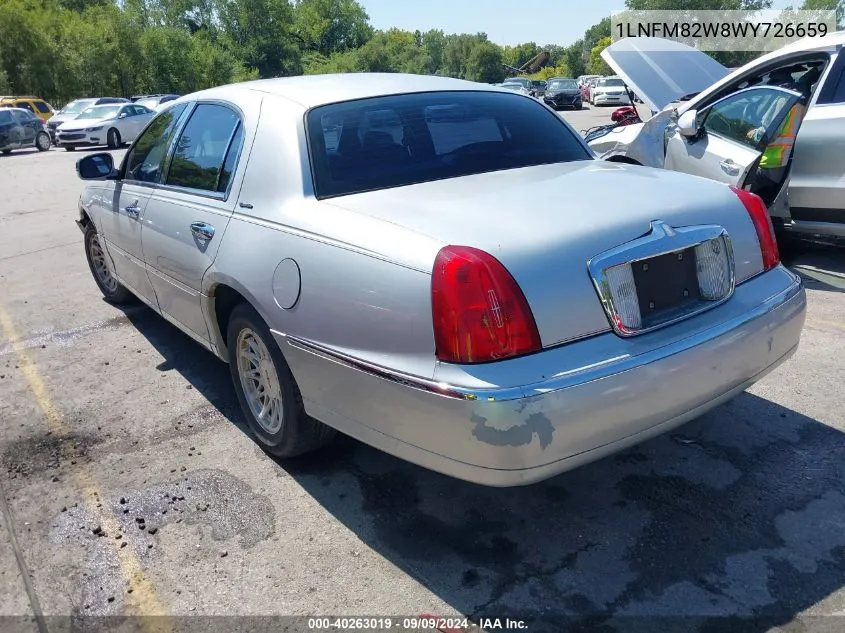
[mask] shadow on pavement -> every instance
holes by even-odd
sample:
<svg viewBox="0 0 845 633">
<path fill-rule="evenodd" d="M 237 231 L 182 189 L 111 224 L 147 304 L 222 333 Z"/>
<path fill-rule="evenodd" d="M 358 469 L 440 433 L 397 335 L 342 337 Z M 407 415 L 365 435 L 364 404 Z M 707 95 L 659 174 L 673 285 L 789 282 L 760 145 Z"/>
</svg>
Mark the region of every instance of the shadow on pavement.
<svg viewBox="0 0 845 633">
<path fill-rule="evenodd" d="M 476 486 L 419 468 L 344 437 L 318 453 L 277 463 L 337 519 L 366 544 L 461 613 L 473 617 L 523 619 L 531 633 L 560 633 L 564 631 L 657 631 L 762 633 L 785 623 L 845 586 L 845 437 L 839 430 L 746 392 L 733 401 L 671 433 L 601 461 L 529 487 L 500 489 Z M 248 434 L 225 366 L 150 310 L 128 311 L 130 321 L 166 359 L 158 369 L 178 371 L 235 425 Z M 833 616 L 804 623 L 813 631 L 838 624 Z"/>
<path fill-rule="evenodd" d="M 788 244 L 783 251 L 783 259 L 785 264 L 802 277 L 807 288 L 835 292 L 845 292 L 845 249 L 827 245 L 804 243 Z"/>
</svg>

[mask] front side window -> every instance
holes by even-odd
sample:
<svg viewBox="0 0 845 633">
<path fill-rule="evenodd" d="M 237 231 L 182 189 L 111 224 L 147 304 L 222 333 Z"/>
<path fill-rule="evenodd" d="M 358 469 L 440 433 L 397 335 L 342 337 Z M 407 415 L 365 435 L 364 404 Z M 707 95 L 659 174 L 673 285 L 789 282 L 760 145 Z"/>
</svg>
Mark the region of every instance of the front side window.
<svg viewBox="0 0 845 633">
<path fill-rule="evenodd" d="M 216 104 L 200 104 L 194 111 L 179 137 L 166 180 L 166 184 L 217 193 L 221 181 L 228 150 L 240 125 L 239 116 L 231 109 L 225 106 Z M 228 184 L 232 166 L 225 178 Z"/>
<path fill-rule="evenodd" d="M 0 124 L 7 124 L 13 122 L 11 111 L 7 110 L 0 110 Z"/>
<path fill-rule="evenodd" d="M 306 122 L 316 197 L 328 197 L 521 167 L 593 159 L 580 141 L 562 120 L 536 101 L 501 92 L 469 91 L 465 92 L 438 92 L 397 95 L 351 101 L 315 107 L 306 114 Z"/>
<path fill-rule="evenodd" d="M 752 148 L 757 148 L 762 140 L 775 132 L 774 127 L 786 111 L 794 102 L 794 98 L 790 93 L 774 88 L 756 88 L 740 92 L 725 98 L 700 113 L 700 126 L 709 133 L 713 133 Z"/>
<path fill-rule="evenodd" d="M 25 124 L 30 122 L 32 117 L 26 112 L 19 110 L 13 110 L 12 115 L 16 121 L 21 124 Z"/>
<path fill-rule="evenodd" d="M 124 178 L 128 180 L 151 183 L 158 182 L 166 154 L 181 115 L 186 108 L 186 104 L 181 104 L 172 108 L 156 117 L 137 140 L 128 154 L 125 164 Z"/>
</svg>

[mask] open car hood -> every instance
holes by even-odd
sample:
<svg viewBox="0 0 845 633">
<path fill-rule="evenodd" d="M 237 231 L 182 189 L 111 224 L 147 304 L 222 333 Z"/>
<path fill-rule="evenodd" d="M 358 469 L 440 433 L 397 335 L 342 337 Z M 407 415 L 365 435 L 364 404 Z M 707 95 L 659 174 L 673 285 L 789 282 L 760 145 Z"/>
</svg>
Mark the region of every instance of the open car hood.
<svg viewBox="0 0 845 633">
<path fill-rule="evenodd" d="M 630 37 L 616 41 L 602 51 L 601 56 L 607 63 L 643 101 L 654 112 L 660 111 L 669 104 L 685 96 L 701 92 L 729 74 L 729 70 L 703 52 L 677 42 L 661 38 L 641 37 Z"/>
</svg>

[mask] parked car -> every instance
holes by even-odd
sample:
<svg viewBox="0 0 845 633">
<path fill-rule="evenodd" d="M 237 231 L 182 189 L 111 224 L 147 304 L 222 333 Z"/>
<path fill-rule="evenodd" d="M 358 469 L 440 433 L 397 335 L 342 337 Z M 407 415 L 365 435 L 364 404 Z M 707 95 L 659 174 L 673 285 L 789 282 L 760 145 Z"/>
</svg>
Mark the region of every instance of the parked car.
<svg viewBox="0 0 845 633">
<path fill-rule="evenodd" d="M 531 84 L 534 96 L 538 98 L 542 98 L 545 94 L 547 87 L 547 82 L 542 80 L 531 80 Z"/>
<path fill-rule="evenodd" d="M 625 40 L 614 43 L 603 56 L 657 115 L 644 123 L 595 140 L 590 146 L 603 158 L 637 163 L 700 175 L 762 194 L 778 231 L 786 235 L 828 240 L 845 238 L 845 162 L 842 157 L 845 144 L 845 55 L 840 51 L 845 42 L 845 31 L 824 37 L 804 39 L 756 59 L 732 73 L 699 50 L 664 40 L 646 41 L 637 37 L 639 50 L 661 49 L 646 60 L 642 54 L 632 53 Z M 757 167 L 763 151 L 774 136 L 795 102 L 807 104 L 807 112 L 800 125 L 790 161 L 776 186 L 764 186 Z M 764 131 L 756 140 L 746 133 L 750 127 Z M 760 114 L 768 110 L 769 118 L 764 120 Z"/>
<path fill-rule="evenodd" d="M 50 143 L 49 136 L 42 121 L 29 110 L 21 108 L 1 107 L 0 112 L 0 152 L 6 156 L 14 150 L 34 147 L 41 151 L 50 150 Z"/>
<path fill-rule="evenodd" d="M 626 89 L 626 85 L 622 78 L 615 76 L 599 78 L 591 88 L 590 97 L 590 103 L 595 106 L 614 105 L 631 105 L 631 100 Z"/>
<path fill-rule="evenodd" d="M 586 84 L 589 81 L 593 79 L 597 79 L 601 77 L 600 75 L 582 75 L 577 78 L 577 81 L 579 88 Z"/>
<path fill-rule="evenodd" d="M 119 304 L 135 295 L 228 364 L 237 396 L 257 442 L 270 453 L 286 458 L 317 449 L 339 431 L 424 467 L 487 485 L 520 485 L 544 479 L 674 428 L 735 396 L 796 351 L 807 304 L 801 279 L 782 266 L 765 209 L 755 195 L 716 182 L 667 171 L 598 161 L 575 130 L 538 101 L 470 81 L 393 73 L 289 77 L 222 86 L 183 97 L 157 115 L 116 167 L 110 152 L 86 155 L 76 169 L 87 184 L 79 200 L 79 222 L 92 275 L 106 299 Z M 607 192 L 625 190 L 625 209 L 606 203 Z M 382 127 L 400 123 L 398 142 L 388 130 L 369 128 L 377 120 Z"/>
<path fill-rule="evenodd" d="M 164 104 L 178 99 L 180 95 L 174 94 L 164 94 L 160 95 L 153 95 L 134 98 L 134 102 L 140 105 L 142 105 L 152 110 L 159 110 Z"/>
<path fill-rule="evenodd" d="M 591 92 L 592 89 L 601 77 L 593 77 L 587 79 L 582 83 L 581 88 L 582 101 L 590 102 Z"/>
<path fill-rule="evenodd" d="M 518 93 L 527 96 L 533 96 L 529 90 L 522 83 L 516 82 L 506 82 L 497 85 L 497 87 L 504 88 Z"/>
<path fill-rule="evenodd" d="M 59 125 L 67 121 L 74 119 L 86 109 L 95 105 L 99 105 L 121 103 L 128 103 L 129 99 L 113 97 L 102 97 L 98 98 L 82 98 L 71 101 L 58 111 L 54 115 L 47 123 L 48 130 L 51 140 L 55 145 L 56 139 L 56 131 Z"/>
<path fill-rule="evenodd" d="M 80 146 L 90 146 L 107 145 L 110 149 L 115 149 L 134 140 L 152 118 L 155 112 L 141 105 L 131 103 L 119 104 L 96 105 L 86 109 L 74 119 L 62 123 L 57 130 L 57 145 L 71 152 Z"/>
<path fill-rule="evenodd" d="M 42 99 L 32 96 L 6 96 L 0 98 L 0 107 L 22 108 L 28 110 L 41 120 L 46 122 L 53 116 L 54 112 L 52 106 Z"/>
<path fill-rule="evenodd" d="M 543 99 L 545 103 L 556 110 L 568 107 L 578 110 L 583 108 L 581 92 L 578 86 L 576 80 L 568 78 L 553 78 L 548 80 L 546 92 Z"/>
<path fill-rule="evenodd" d="M 534 86 L 532 80 L 525 77 L 509 77 L 504 80 L 504 84 L 518 84 L 522 86 L 531 96 L 536 96 L 536 91 Z"/>
</svg>

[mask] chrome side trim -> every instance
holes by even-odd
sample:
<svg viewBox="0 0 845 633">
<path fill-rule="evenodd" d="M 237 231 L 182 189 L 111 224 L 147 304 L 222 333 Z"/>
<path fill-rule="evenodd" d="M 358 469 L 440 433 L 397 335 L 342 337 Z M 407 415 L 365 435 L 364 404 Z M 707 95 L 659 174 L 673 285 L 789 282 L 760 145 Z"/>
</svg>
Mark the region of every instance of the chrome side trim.
<svg viewBox="0 0 845 633">
<path fill-rule="evenodd" d="M 792 283 L 781 291 L 771 296 L 750 311 L 713 327 L 670 344 L 633 356 L 626 354 L 604 360 L 560 374 L 548 380 L 516 387 L 475 390 L 407 375 L 330 349 L 320 344 L 273 330 L 274 334 L 282 338 L 292 347 L 359 371 L 411 388 L 450 398 L 471 401 L 504 402 L 518 400 L 583 384 L 641 367 L 686 351 L 727 334 L 775 311 L 804 292 L 804 287 L 800 277 L 783 267 L 782 271 L 792 279 Z"/>
<path fill-rule="evenodd" d="M 730 299 L 733 295 L 736 286 L 734 254 L 730 238 L 723 226 L 708 225 L 674 228 L 661 221 L 657 220 L 652 222 L 651 231 L 646 235 L 593 257 L 587 263 L 590 275 L 613 331 L 618 335 L 626 338 L 643 334 L 672 325 L 718 306 Z M 698 308 L 675 318 L 651 327 L 630 331 L 620 328 L 615 318 L 617 311 L 610 293 L 606 272 L 610 268 L 652 258 L 697 246 L 712 239 L 721 237 L 725 245 L 730 277 L 728 294 L 718 301 L 705 302 Z"/>
</svg>

